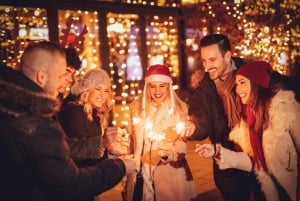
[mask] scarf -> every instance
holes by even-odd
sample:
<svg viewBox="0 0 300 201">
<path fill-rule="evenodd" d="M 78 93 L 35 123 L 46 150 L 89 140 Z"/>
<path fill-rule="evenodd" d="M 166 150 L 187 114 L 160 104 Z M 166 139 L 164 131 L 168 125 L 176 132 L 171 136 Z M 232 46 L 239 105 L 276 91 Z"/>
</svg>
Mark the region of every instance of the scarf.
<svg viewBox="0 0 300 201">
<path fill-rule="evenodd" d="M 228 120 L 228 124 L 229 128 L 233 128 L 239 121 L 239 116 L 235 101 L 235 92 L 234 88 L 235 84 L 235 74 L 236 70 L 233 70 L 228 73 L 221 79 L 219 81 L 216 85 L 218 93 L 222 100 L 225 112 L 226 112 Z"/>
<path fill-rule="evenodd" d="M 254 160 L 258 167 L 259 170 L 261 165 L 264 171 L 268 171 L 267 170 L 266 164 L 262 148 L 262 131 L 258 132 L 255 132 L 253 128 L 254 128 L 254 126 L 256 119 L 253 112 L 251 110 L 249 105 L 247 105 L 246 108 L 246 120 L 249 126 L 250 141 L 254 156 Z"/>
</svg>

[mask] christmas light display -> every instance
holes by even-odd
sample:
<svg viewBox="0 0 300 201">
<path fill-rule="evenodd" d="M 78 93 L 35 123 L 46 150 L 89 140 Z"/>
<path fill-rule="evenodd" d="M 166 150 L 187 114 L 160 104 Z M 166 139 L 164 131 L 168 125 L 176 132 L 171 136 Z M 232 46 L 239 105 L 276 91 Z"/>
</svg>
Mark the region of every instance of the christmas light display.
<svg viewBox="0 0 300 201">
<path fill-rule="evenodd" d="M 139 23 L 141 15 L 133 14 L 107 13 L 106 18 L 107 27 L 99 27 L 99 16 L 97 11 L 71 10 L 58 9 L 58 27 L 60 40 L 63 40 L 63 31 L 68 29 L 67 40 L 71 41 L 82 33 L 86 26 L 87 32 L 84 39 L 80 39 L 76 47 L 82 61 L 82 70 L 75 75 L 80 78 L 84 72 L 90 69 L 102 67 L 100 43 L 99 29 L 106 29 L 109 52 L 108 62 L 110 74 L 112 78 L 116 105 L 113 111 L 113 124 L 127 127 L 129 117 L 129 103 L 135 98 L 142 93 L 142 83 L 144 68 L 154 63 L 164 63 L 170 67 L 175 88 L 181 88 L 178 84 L 179 74 L 179 53 L 178 48 L 180 44 L 185 44 L 185 56 L 187 60 L 187 74 L 191 73 L 200 65 L 199 58 L 199 40 L 205 35 L 211 33 L 223 33 L 229 36 L 232 43 L 234 56 L 239 56 L 247 60 L 258 59 L 265 60 L 271 63 L 274 69 L 284 74 L 290 74 L 291 68 L 295 58 L 300 53 L 300 2 L 293 0 L 259 0 L 255 1 L 245 0 L 220 1 L 192 0 L 179 1 L 174 0 L 150 0 L 123 0 L 118 1 L 127 4 L 148 6 L 165 7 L 175 7 L 182 10 L 183 14 L 179 16 L 144 15 L 145 30 L 141 30 Z M 48 39 L 49 29 L 47 22 L 47 9 L 0 6 L 0 60 L 15 68 L 19 58 L 29 41 L 44 39 Z M 178 20 L 184 20 L 186 37 L 183 41 L 178 41 Z M 141 31 L 145 33 L 145 41 L 141 41 Z M 141 58 L 142 53 L 146 51 L 147 58 Z M 146 59 L 146 65 L 142 60 Z"/>
</svg>

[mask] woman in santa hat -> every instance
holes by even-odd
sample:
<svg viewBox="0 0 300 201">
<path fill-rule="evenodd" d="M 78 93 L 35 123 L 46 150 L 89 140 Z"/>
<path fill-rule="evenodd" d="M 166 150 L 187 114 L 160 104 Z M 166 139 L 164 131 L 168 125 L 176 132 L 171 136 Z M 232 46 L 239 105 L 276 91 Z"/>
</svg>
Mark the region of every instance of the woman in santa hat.
<svg viewBox="0 0 300 201">
<path fill-rule="evenodd" d="M 144 182 L 143 185 L 142 198 L 132 198 L 130 194 L 128 200 L 151 201 L 164 201 L 169 200 L 184 201 L 188 201 L 196 197 L 195 188 L 191 172 L 187 163 L 185 156 L 187 150 L 187 146 L 185 136 L 189 136 L 193 129 L 194 124 L 188 120 L 188 108 L 186 104 L 179 99 L 172 87 L 172 80 L 169 68 L 165 65 L 157 64 L 149 67 L 146 73 L 144 90 L 142 96 L 131 104 L 132 120 L 132 132 L 135 138 L 135 143 L 134 155 L 138 162 L 137 168 L 141 170 Z"/>
<path fill-rule="evenodd" d="M 236 78 L 237 103 L 240 109 L 241 118 L 240 122 L 231 132 L 229 138 L 241 148 L 242 152 L 235 152 L 227 149 L 219 145 L 215 146 L 208 144 L 200 145 L 196 145 L 196 151 L 200 156 L 207 157 L 213 156 L 221 169 L 235 168 L 253 172 L 261 187 L 261 194 L 256 193 L 256 201 L 297 201 L 300 199 L 299 194 L 299 162 L 300 138 L 300 105 L 295 99 L 295 95 L 292 91 L 273 89 L 269 88 L 270 79 L 271 79 L 272 68 L 269 63 L 262 61 L 255 61 L 244 65 L 237 71 Z"/>
</svg>

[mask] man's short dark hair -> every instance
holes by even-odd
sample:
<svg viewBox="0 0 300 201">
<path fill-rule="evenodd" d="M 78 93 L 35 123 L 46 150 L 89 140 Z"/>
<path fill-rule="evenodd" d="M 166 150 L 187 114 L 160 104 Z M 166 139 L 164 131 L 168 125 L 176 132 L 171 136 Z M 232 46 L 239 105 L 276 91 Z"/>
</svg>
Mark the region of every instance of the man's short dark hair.
<svg viewBox="0 0 300 201">
<path fill-rule="evenodd" d="M 81 61 L 75 48 L 69 47 L 68 48 L 64 48 L 64 49 L 66 56 L 67 66 L 76 69 L 74 70 L 79 70 L 81 67 Z"/>
<path fill-rule="evenodd" d="M 44 40 L 40 40 L 42 41 L 37 41 L 29 43 L 27 47 L 26 47 L 24 51 L 29 51 L 33 49 L 43 49 L 47 50 L 51 52 L 58 52 L 56 51 L 63 53 L 63 50 L 58 43 L 52 41 Z"/>
<path fill-rule="evenodd" d="M 209 46 L 215 44 L 217 44 L 222 54 L 223 54 L 224 56 L 227 51 L 231 51 L 231 47 L 230 42 L 227 36 L 223 34 L 209 34 L 211 35 L 204 36 L 200 41 L 200 48 Z"/>
<path fill-rule="evenodd" d="M 60 54 L 65 56 L 65 53 L 63 49 L 59 44 L 51 41 L 43 40 L 44 41 L 40 41 L 29 43 L 28 45 L 25 49 L 21 57 L 20 66 L 23 66 L 23 64 L 28 56 L 28 55 L 32 54 L 32 53 L 37 51 L 44 50 L 51 53 L 56 53 L 56 52 L 60 53 Z"/>
</svg>

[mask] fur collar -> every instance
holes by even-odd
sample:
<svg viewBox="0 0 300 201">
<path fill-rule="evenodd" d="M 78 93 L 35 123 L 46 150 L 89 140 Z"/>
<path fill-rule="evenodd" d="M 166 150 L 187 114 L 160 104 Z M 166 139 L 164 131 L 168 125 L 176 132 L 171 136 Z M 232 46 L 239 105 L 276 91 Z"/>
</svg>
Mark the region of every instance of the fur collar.
<svg viewBox="0 0 300 201">
<path fill-rule="evenodd" d="M 56 113 L 57 113 L 60 107 L 60 103 L 59 99 L 54 99 L 50 96 L 45 93 L 41 88 L 21 73 L 10 68 L 1 66 L 0 69 L 0 112 L 15 116 L 18 116 L 24 114 L 31 114 L 46 117 L 52 117 Z"/>
</svg>

